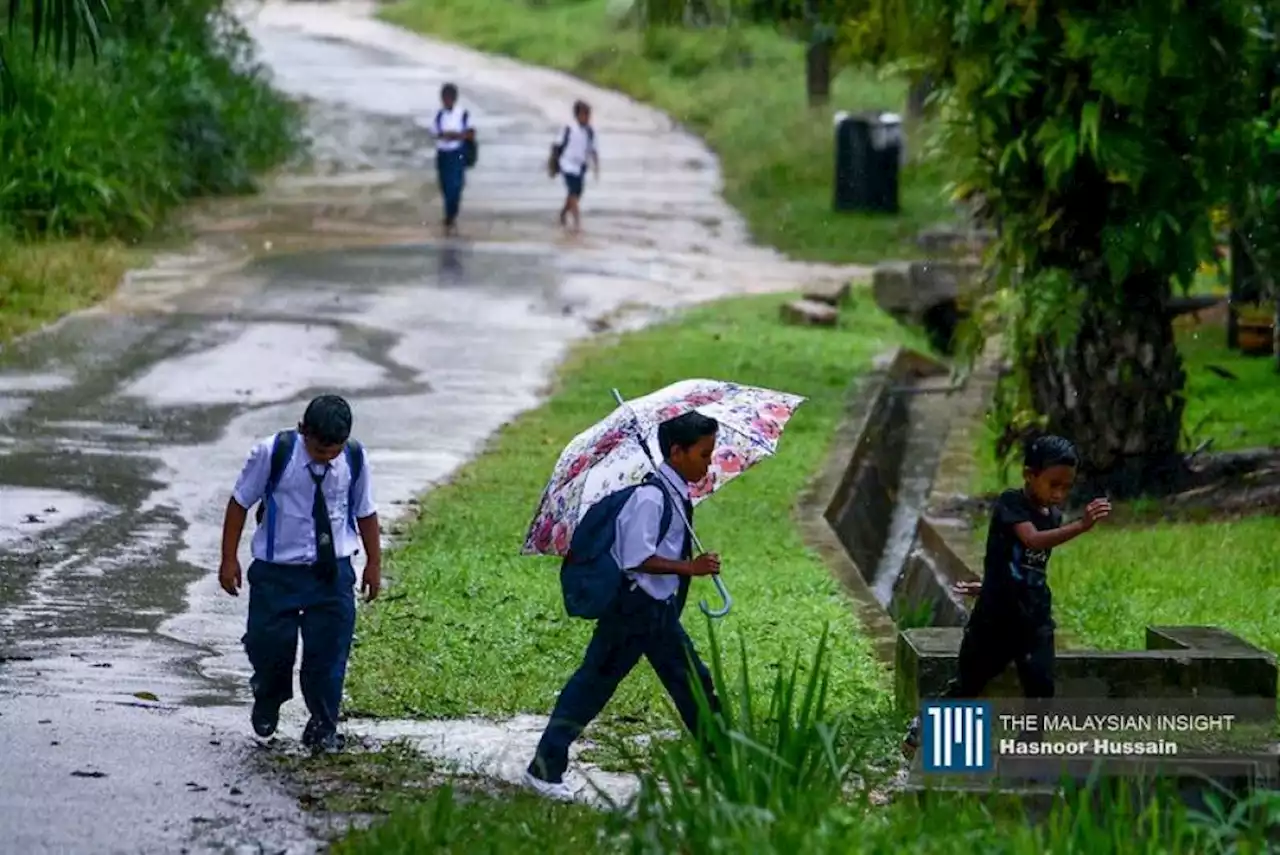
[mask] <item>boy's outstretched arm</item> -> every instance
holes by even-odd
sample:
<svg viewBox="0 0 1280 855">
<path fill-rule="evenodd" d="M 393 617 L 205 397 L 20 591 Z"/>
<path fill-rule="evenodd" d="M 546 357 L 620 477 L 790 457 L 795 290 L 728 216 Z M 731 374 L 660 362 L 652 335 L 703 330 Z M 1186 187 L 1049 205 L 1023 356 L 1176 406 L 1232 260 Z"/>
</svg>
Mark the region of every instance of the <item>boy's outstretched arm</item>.
<svg viewBox="0 0 1280 855">
<path fill-rule="evenodd" d="M 381 583 L 381 551 L 380 526 L 377 513 L 357 519 L 357 525 L 367 558 L 361 585 L 366 601 L 373 601 L 378 595 Z"/>
<path fill-rule="evenodd" d="M 233 497 L 228 502 L 224 516 L 221 544 L 221 560 L 219 570 L 219 582 L 222 589 L 232 596 L 238 596 L 238 591 L 242 586 L 242 575 L 238 555 L 239 545 L 248 511 Z"/>
<path fill-rule="evenodd" d="M 1097 522 L 1109 516 L 1111 509 L 1110 501 L 1103 499 L 1095 499 L 1086 508 L 1082 518 L 1052 530 L 1038 531 L 1032 522 L 1020 522 L 1014 528 L 1014 532 L 1023 545 L 1030 549 L 1038 550 L 1051 549 L 1063 544 L 1092 529 Z"/>
</svg>

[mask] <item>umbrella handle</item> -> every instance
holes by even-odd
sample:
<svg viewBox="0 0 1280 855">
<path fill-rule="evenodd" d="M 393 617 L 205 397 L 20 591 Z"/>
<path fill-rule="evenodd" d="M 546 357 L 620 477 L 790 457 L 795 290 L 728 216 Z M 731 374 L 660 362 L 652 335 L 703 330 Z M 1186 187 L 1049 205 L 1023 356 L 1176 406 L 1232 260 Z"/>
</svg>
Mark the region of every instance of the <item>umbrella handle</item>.
<svg viewBox="0 0 1280 855">
<path fill-rule="evenodd" d="M 720 595 L 724 605 L 718 609 L 712 609 L 705 600 L 701 601 L 699 605 L 704 614 L 713 618 L 721 618 L 728 614 L 731 609 L 733 604 L 733 600 L 723 583 L 719 575 L 713 576 L 713 581 Z"/>
</svg>

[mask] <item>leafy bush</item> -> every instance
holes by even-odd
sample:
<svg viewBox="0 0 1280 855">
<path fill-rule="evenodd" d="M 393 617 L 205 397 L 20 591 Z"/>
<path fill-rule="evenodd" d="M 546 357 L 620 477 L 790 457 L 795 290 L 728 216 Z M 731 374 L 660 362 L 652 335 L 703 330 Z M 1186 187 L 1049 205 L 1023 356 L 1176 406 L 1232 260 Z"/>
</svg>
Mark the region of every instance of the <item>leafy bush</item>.
<svg viewBox="0 0 1280 855">
<path fill-rule="evenodd" d="M 201 0 L 186 4 L 131 0 L 115 8 L 113 22 L 103 27 L 101 51 L 97 63 L 82 59 L 69 69 L 55 64 L 52 57 L 26 50 L 11 50 L 8 55 L 18 99 L 15 108 L 0 116 L 0 147 L 7 155 L 0 167 L 0 230 L 24 236 L 73 234 L 132 237 L 156 227 L 170 208 L 190 197 L 250 190 L 253 173 L 275 164 L 295 149 L 300 138 L 296 109 L 270 89 L 263 69 L 253 60 L 251 42 L 241 26 L 216 2 Z M 29 42 L 29 21 L 18 19 L 13 45 Z"/>
</svg>

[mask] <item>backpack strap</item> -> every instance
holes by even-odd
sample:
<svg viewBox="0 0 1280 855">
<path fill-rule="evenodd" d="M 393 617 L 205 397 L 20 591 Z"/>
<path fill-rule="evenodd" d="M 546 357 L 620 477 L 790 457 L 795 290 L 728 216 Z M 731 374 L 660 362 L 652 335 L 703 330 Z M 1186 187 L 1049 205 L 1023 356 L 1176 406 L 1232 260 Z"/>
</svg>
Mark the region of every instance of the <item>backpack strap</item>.
<svg viewBox="0 0 1280 855">
<path fill-rule="evenodd" d="M 349 440 L 345 446 L 345 453 L 350 475 L 348 494 L 348 522 L 352 530 L 358 532 L 356 521 L 355 511 L 357 494 L 356 489 L 364 468 L 364 448 L 357 440 Z"/>
<path fill-rule="evenodd" d="M 441 134 L 443 132 L 442 125 L 442 119 L 444 111 L 443 109 L 439 109 L 435 115 L 434 124 L 437 135 Z"/>
<path fill-rule="evenodd" d="M 464 110 L 462 118 L 463 122 L 463 127 L 464 131 L 469 129 L 469 111 Z"/>
<path fill-rule="evenodd" d="M 642 481 L 642 485 L 653 485 L 659 489 L 662 500 L 662 508 L 660 520 L 660 533 L 657 541 L 659 545 L 665 541 L 670 532 L 674 516 L 674 509 L 668 489 L 663 485 L 661 476 L 651 473 Z"/>
<path fill-rule="evenodd" d="M 293 455 L 297 437 L 297 430 L 287 430 L 276 433 L 273 443 L 269 475 L 264 491 L 260 514 L 265 508 L 266 530 L 266 561 L 271 562 L 274 558 L 276 503 L 274 499 L 274 493 Z"/>
</svg>

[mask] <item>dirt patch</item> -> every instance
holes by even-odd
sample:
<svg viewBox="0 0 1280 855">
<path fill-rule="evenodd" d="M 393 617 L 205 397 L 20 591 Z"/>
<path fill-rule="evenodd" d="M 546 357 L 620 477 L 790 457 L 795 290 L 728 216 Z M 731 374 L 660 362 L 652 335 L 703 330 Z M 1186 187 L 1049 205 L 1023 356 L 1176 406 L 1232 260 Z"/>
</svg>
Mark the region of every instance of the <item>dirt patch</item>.
<svg viewBox="0 0 1280 855">
<path fill-rule="evenodd" d="M 318 821 L 339 833 L 348 825 L 365 825 L 406 804 L 423 802 L 437 789 L 447 784 L 458 792 L 496 796 L 510 795 L 512 788 L 494 780 L 467 774 L 421 752 L 408 742 L 401 740 L 386 741 L 348 735 L 345 750 L 335 754 L 312 755 L 295 742 L 275 740 L 258 758 L 261 770 L 282 780 L 304 810 L 318 817 Z"/>
</svg>

